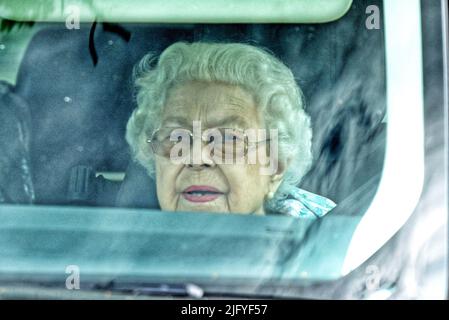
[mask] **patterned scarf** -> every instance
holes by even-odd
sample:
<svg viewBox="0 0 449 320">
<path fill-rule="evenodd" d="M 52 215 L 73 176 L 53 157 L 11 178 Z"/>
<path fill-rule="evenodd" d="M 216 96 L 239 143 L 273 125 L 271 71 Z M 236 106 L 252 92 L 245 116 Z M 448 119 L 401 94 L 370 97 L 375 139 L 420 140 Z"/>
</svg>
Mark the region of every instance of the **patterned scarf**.
<svg viewBox="0 0 449 320">
<path fill-rule="evenodd" d="M 280 196 L 276 197 L 268 203 L 267 208 L 268 210 L 277 214 L 281 214 L 299 218 L 311 218 L 316 219 L 322 217 L 334 208 L 336 205 L 333 201 L 327 198 L 304 190 L 296 187 L 290 187 L 287 192 L 285 192 Z"/>
</svg>

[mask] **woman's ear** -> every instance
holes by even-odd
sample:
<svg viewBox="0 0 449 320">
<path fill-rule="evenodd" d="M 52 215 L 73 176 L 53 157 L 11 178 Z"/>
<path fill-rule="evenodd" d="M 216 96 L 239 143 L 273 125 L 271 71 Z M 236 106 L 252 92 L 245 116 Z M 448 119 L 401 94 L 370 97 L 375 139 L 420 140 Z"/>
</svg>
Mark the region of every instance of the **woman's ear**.
<svg viewBox="0 0 449 320">
<path fill-rule="evenodd" d="M 291 158 L 287 158 L 287 159 L 283 161 L 279 161 L 278 165 L 277 172 L 272 175 L 271 178 L 271 184 L 270 191 L 275 193 L 279 187 L 289 166 L 291 162 Z"/>
<path fill-rule="evenodd" d="M 282 180 L 283 176 L 284 178 L 285 173 L 289 167 L 289 166 L 291 162 L 291 158 L 289 158 L 281 162 L 280 160 L 278 163 L 278 167 L 276 173 L 273 174 L 271 179 L 273 182 Z"/>
</svg>

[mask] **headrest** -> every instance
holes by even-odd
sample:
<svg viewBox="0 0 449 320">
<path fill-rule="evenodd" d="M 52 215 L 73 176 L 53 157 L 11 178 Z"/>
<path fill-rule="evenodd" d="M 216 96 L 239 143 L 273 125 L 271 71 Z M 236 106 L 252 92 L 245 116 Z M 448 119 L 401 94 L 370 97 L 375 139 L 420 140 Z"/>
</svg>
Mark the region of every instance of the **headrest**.
<svg viewBox="0 0 449 320">
<path fill-rule="evenodd" d="M 32 39 L 27 49 L 19 70 L 15 92 L 29 104 L 32 120 L 31 162 L 36 191 L 37 203 L 60 203 L 66 192 L 70 168 L 79 165 L 88 165 L 102 171 L 125 171 L 128 161 L 128 149 L 124 138 L 126 121 L 133 109 L 132 100 L 131 81 L 132 67 L 135 61 L 130 61 L 127 41 L 118 35 L 99 28 L 92 37 L 97 58 L 96 64 L 92 57 L 90 46 L 90 27 L 83 25 L 80 30 L 68 30 L 62 25 L 40 30 Z"/>
<path fill-rule="evenodd" d="M 29 164 L 29 145 L 30 133 L 29 129 L 31 120 L 28 107 L 25 101 L 11 91 L 13 87 L 5 82 L 0 81 L 0 181 L 0 203 L 10 203 L 29 204 L 34 201 L 34 187 L 32 183 Z"/>
</svg>

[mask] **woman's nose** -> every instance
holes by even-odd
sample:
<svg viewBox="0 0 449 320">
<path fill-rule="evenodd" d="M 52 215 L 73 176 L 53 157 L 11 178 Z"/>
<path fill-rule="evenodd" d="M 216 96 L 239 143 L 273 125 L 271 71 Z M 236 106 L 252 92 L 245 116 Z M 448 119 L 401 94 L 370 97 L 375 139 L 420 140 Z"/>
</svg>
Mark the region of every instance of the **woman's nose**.
<svg viewBox="0 0 449 320">
<path fill-rule="evenodd" d="M 194 169 L 199 170 L 211 167 L 212 166 L 206 163 L 198 164 L 189 163 L 191 164 L 188 164 L 188 167 Z"/>
<path fill-rule="evenodd" d="M 191 152 L 193 152 L 190 163 L 189 162 L 188 167 L 198 169 L 202 169 L 212 167 L 214 167 L 216 164 L 213 157 L 212 152 L 209 146 L 209 145 L 201 143 L 201 150 L 195 150 L 195 148 L 191 148 Z"/>
</svg>

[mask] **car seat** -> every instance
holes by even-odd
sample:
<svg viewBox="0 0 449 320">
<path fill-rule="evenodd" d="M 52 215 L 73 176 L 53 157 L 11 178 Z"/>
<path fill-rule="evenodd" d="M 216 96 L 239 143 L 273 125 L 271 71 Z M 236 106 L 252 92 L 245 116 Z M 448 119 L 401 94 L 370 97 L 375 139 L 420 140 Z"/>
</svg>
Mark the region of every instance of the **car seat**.
<svg viewBox="0 0 449 320">
<path fill-rule="evenodd" d="M 13 92 L 13 86 L 3 81 L 0 81 L 0 184 L 0 203 L 19 204 L 32 204 L 34 201 L 34 188 L 31 177 L 30 169 L 29 148 L 31 119 L 28 105 L 22 98 Z"/>
</svg>

